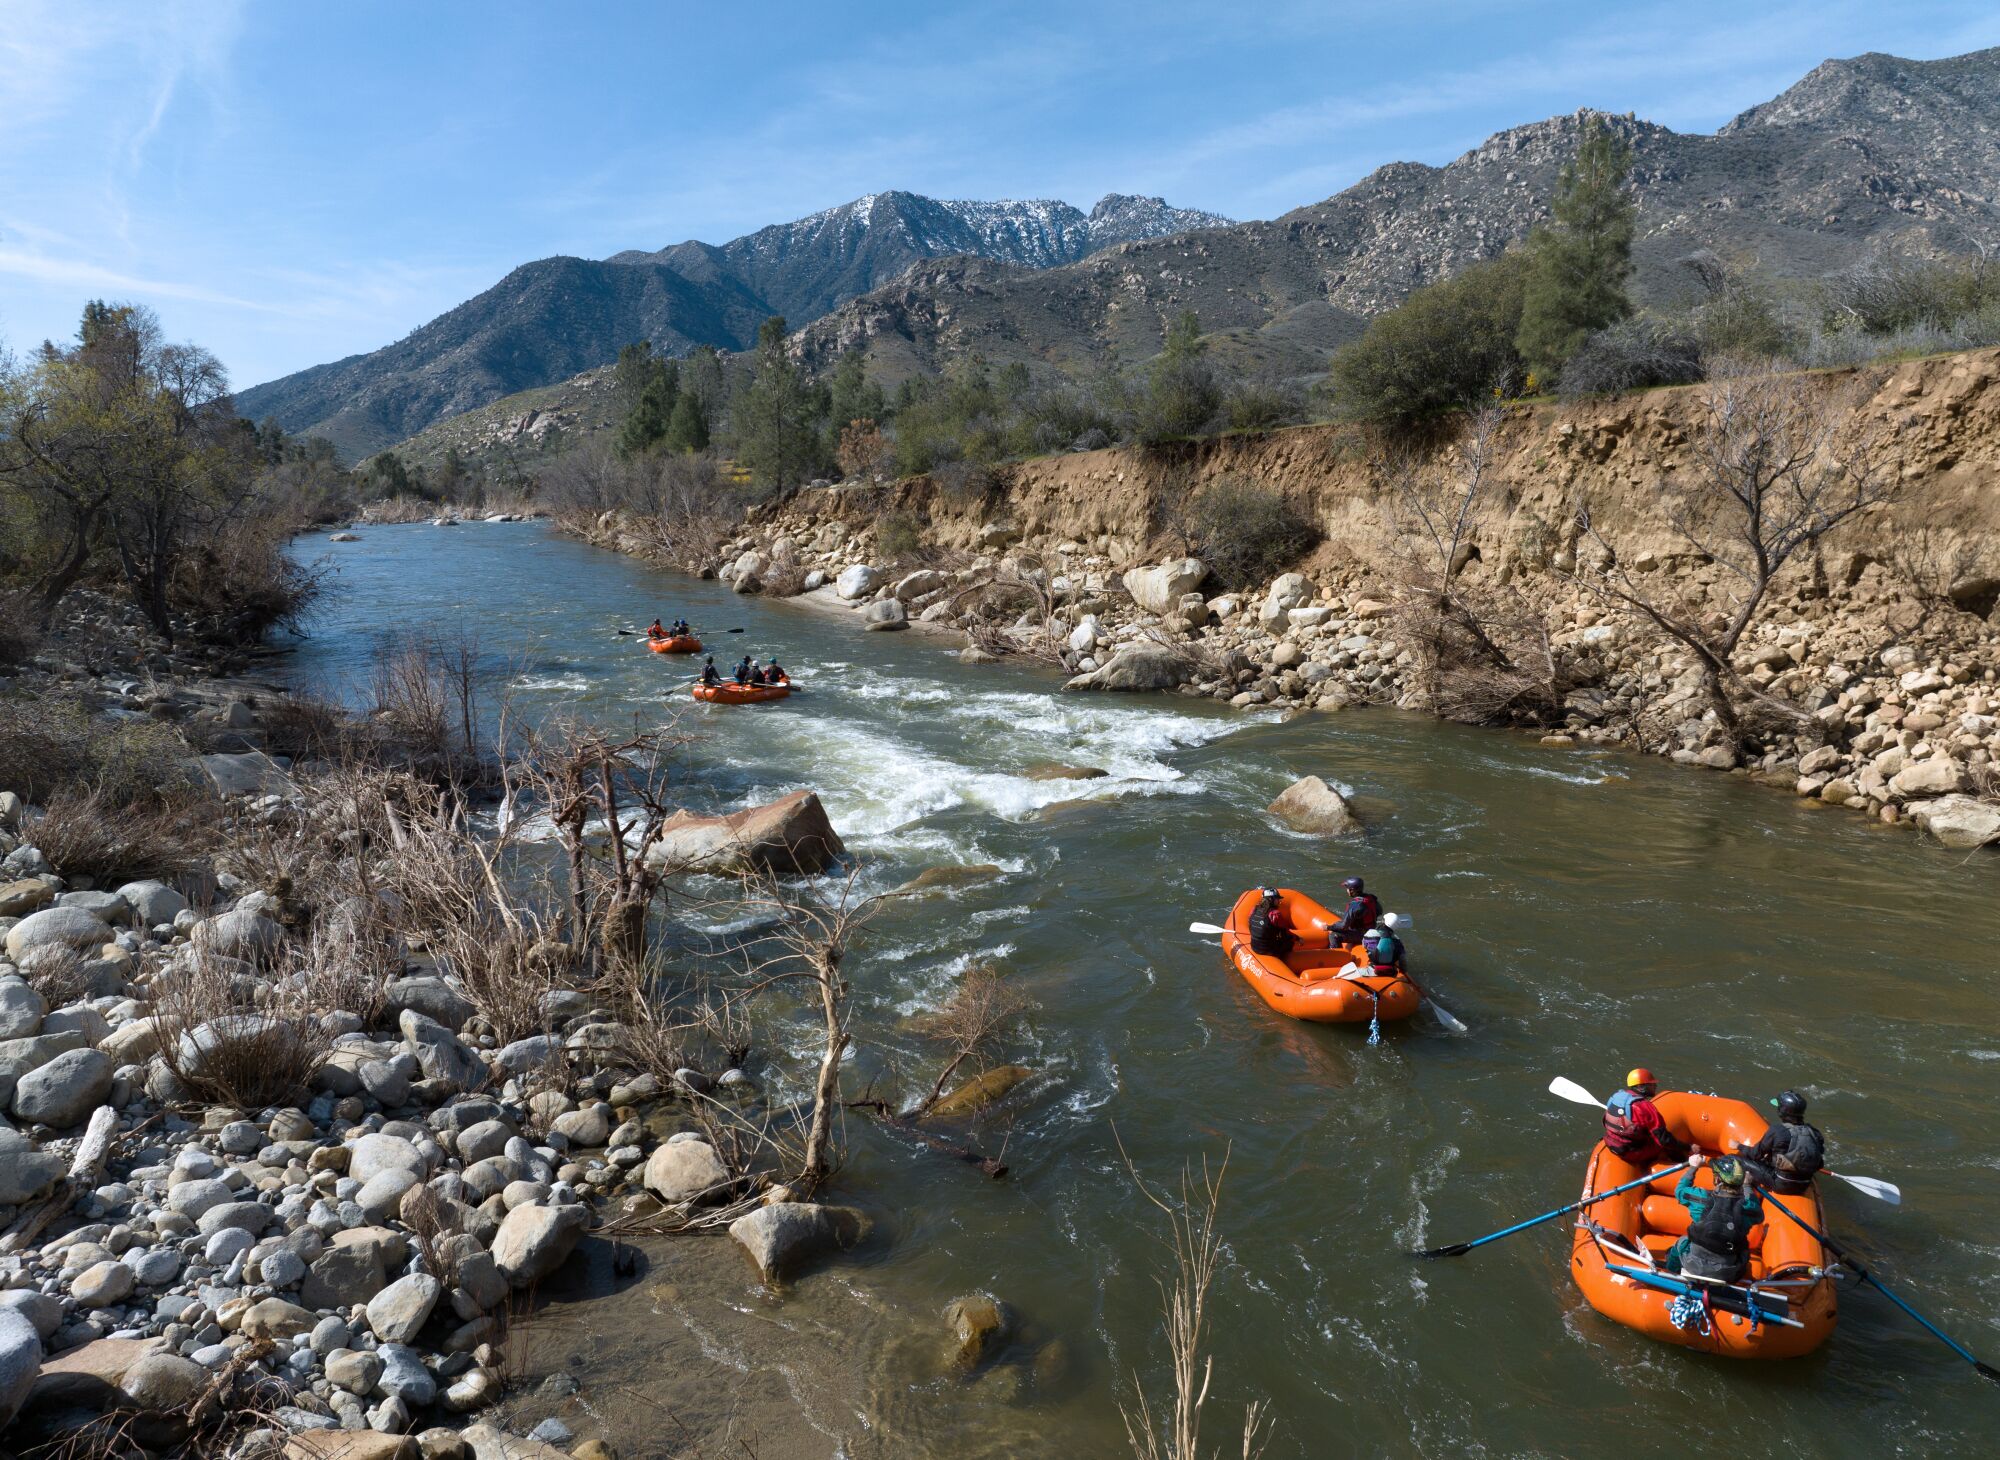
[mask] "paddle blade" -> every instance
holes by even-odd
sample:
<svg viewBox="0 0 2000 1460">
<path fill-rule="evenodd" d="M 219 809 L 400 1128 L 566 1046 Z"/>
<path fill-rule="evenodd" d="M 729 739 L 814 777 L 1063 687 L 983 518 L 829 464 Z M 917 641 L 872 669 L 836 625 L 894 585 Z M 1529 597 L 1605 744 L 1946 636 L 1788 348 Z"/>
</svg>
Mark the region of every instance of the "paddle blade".
<svg viewBox="0 0 2000 1460">
<path fill-rule="evenodd" d="M 1853 1176 L 1829 1170 L 1825 1173 L 1876 1199 L 1895 1205 L 1900 1205 L 1902 1200 L 1900 1189 L 1891 1183 L 1871 1178 Z"/>
<path fill-rule="evenodd" d="M 1208 936 L 1219 936 L 1225 933 L 1226 929 L 1216 925 L 1202 922 L 1193 922 L 1188 926 L 1191 933 Z"/>
<path fill-rule="evenodd" d="M 1975 1361 L 1975 1370 L 1984 1377 L 1995 1382 L 2000 1382 L 2000 1371 L 1981 1361 Z"/>
<path fill-rule="evenodd" d="M 1549 1092 L 1574 1103 L 1596 1107 L 1602 1104 L 1596 1097 L 1579 1085 L 1565 1077 L 1558 1076 L 1553 1079 L 1548 1087 Z"/>
<path fill-rule="evenodd" d="M 1442 1025 L 1451 1032 L 1461 1034 L 1468 1032 L 1468 1027 L 1434 1000 L 1427 997 L 1426 1002 Z"/>
<path fill-rule="evenodd" d="M 1427 1250 L 1415 1250 L 1405 1253 L 1410 1259 L 1424 1260 L 1460 1256 L 1464 1255 L 1471 1250 L 1471 1243 L 1461 1243 L 1442 1248 Z"/>
</svg>

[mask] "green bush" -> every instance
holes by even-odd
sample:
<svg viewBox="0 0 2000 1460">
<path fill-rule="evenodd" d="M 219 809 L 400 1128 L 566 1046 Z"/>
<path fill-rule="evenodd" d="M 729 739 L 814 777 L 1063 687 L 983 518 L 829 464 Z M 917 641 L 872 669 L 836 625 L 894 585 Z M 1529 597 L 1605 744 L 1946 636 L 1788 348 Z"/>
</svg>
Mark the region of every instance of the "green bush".
<svg viewBox="0 0 2000 1460">
<path fill-rule="evenodd" d="M 1225 391 L 1222 409 L 1229 429 L 1236 431 L 1264 431 L 1299 422 L 1306 417 L 1303 393 L 1288 382 L 1265 379 L 1245 379 L 1236 382 Z"/>
<path fill-rule="evenodd" d="M 1227 475 L 1201 487 L 1184 505 L 1182 530 L 1193 552 L 1226 587 L 1237 588 L 1255 586 L 1275 577 L 1317 545 L 1324 534 L 1277 489 L 1246 478 Z"/>
<path fill-rule="evenodd" d="M 1515 395 L 1525 378 L 1516 345 L 1527 267 L 1524 256 L 1511 254 L 1468 268 L 1456 276 L 1418 289 L 1401 305 L 1373 319 L 1360 339 L 1337 352 L 1331 364 L 1330 386 L 1337 409 L 1347 418 L 1394 429 L 1410 429 L 1446 411 L 1466 408 L 1499 395 Z"/>
<path fill-rule="evenodd" d="M 1148 367 L 1145 388 L 1138 399 L 1138 438 L 1149 445 L 1204 434 L 1214 429 L 1223 401 L 1223 388 L 1214 365 L 1206 357 L 1206 343 L 1200 336 L 1198 320 L 1192 311 L 1185 311 L 1168 326 L 1162 351 Z"/>
<path fill-rule="evenodd" d="M 877 548 L 883 556 L 893 562 L 913 557 L 921 551 L 923 544 L 921 525 L 913 514 L 906 512 L 894 512 L 882 518 L 876 528 Z"/>
</svg>

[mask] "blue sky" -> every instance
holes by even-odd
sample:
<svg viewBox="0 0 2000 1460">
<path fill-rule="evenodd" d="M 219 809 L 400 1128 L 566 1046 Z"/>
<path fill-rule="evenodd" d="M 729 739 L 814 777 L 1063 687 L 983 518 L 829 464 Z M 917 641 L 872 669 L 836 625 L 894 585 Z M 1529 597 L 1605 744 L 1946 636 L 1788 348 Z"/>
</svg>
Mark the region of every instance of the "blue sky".
<svg viewBox="0 0 2000 1460">
<path fill-rule="evenodd" d="M 1063 197 L 1085 208 L 1106 191 L 1145 193 L 1243 218 L 1268 217 L 1336 192 L 1389 160 L 1447 161 L 1504 127 L 1589 105 L 1702 131 L 1785 88 L 1822 59 L 1873 50 L 1929 58 L 2000 44 L 2000 6 L 1939 0 L 1747 4 L 1712 0 L 1272 4 L 1065 3 L 615 3 L 611 0 L 7 0 L 0 16 L 0 338 L 18 350 L 72 331 L 82 301 L 96 294 L 152 304 L 173 336 L 208 344 L 242 385 L 390 342 L 531 258 L 726 238 L 878 190 L 900 187 L 944 197 Z"/>
</svg>

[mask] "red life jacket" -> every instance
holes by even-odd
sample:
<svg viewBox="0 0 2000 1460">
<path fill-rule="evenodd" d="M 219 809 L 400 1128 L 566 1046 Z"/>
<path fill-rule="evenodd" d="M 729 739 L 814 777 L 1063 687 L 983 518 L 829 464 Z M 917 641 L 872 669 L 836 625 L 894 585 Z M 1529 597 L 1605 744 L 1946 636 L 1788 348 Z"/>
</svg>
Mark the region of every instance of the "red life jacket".
<svg viewBox="0 0 2000 1460">
<path fill-rule="evenodd" d="M 1657 1155 L 1660 1150 L 1659 1137 L 1663 1124 L 1650 1100 L 1629 1090 L 1620 1090 L 1606 1101 L 1604 1119 L 1605 1143 L 1616 1154 L 1629 1159 Z M 1634 1112 L 1642 1103 L 1654 1112 L 1653 1123 L 1641 1123 Z"/>
</svg>

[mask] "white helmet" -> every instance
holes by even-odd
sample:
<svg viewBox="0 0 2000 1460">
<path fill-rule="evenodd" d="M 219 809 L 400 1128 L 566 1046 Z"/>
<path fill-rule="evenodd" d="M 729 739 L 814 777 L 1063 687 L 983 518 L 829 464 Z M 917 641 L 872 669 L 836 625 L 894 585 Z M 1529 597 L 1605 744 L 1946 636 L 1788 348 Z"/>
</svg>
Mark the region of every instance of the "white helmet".
<svg viewBox="0 0 2000 1460">
<path fill-rule="evenodd" d="M 1384 926 L 1392 932 L 1400 925 L 1401 919 L 1399 914 L 1390 913 L 1385 915 L 1382 920 Z"/>
</svg>

